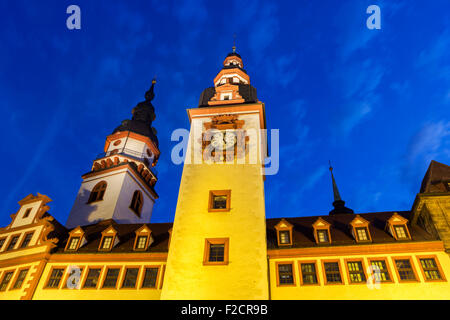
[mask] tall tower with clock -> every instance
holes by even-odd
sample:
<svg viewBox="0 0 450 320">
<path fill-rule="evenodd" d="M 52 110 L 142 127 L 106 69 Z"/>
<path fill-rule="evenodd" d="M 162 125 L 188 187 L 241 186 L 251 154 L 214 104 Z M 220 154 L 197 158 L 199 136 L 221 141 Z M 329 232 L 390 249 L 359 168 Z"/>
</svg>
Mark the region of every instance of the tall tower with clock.
<svg viewBox="0 0 450 320">
<path fill-rule="evenodd" d="M 160 154 L 156 133 L 156 129 L 151 126 L 155 118 L 155 110 L 151 102 L 154 97 L 154 86 L 157 80 L 153 80 L 151 87 L 145 94 L 145 100 L 137 104 L 132 111 L 132 119 L 123 121 L 106 139 L 104 151 L 95 158 L 90 171 L 82 176 L 82 183 L 66 224 L 68 228 L 96 223 L 103 220 L 112 219 L 119 223 L 149 223 L 154 203 L 158 196 L 154 189 L 157 179 L 155 167 Z"/>
<path fill-rule="evenodd" d="M 174 223 L 172 230 L 164 284 L 161 299 L 268 299 L 268 269 L 265 216 L 264 185 L 264 157 L 266 148 L 265 127 L 265 117 L 264 104 L 257 99 L 256 90 L 250 83 L 250 79 L 244 68 L 242 59 L 233 46 L 233 52 L 227 55 L 223 63 L 223 67 L 214 79 L 214 86 L 204 90 L 200 97 L 199 106 L 188 110 L 191 127 L 179 193 Z"/>
</svg>

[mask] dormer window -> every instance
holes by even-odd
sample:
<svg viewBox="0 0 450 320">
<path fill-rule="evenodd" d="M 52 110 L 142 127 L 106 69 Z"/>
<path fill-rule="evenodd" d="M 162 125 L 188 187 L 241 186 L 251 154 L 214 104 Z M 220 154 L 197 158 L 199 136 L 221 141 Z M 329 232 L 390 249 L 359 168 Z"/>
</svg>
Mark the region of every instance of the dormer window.
<svg viewBox="0 0 450 320">
<path fill-rule="evenodd" d="M 96 184 L 91 192 L 88 202 L 89 203 L 90 203 L 103 200 L 103 198 L 107 185 L 108 184 L 104 181 L 102 181 L 97 184 Z"/>
<path fill-rule="evenodd" d="M 77 251 L 86 241 L 84 237 L 84 233 L 83 229 L 79 226 L 69 232 L 69 238 L 66 245 L 65 250 L 66 251 Z"/>
<path fill-rule="evenodd" d="M 370 242 L 372 241 L 371 236 L 369 230 L 369 221 L 366 220 L 359 215 L 356 215 L 354 219 L 350 222 L 350 225 L 352 229 L 352 234 L 356 241 L 357 242 Z"/>
<path fill-rule="evenodd" d="M 130 205 L 130 209 L 139 217 L 141 216 L 142 206 L 143 208 L 143 202 L 142 193 L 138 190 L 136 190 L 133 195 L 132 200 Z"/>
<path fill-rule="evenodd" d="M 110 226 L 102 232 L 102 236 L 98 250 L 101 251 L 110 251 L 118 241 L 117 238 L 117 231 L 111 226 Z"/>
<path fill-rule="evenodd" d="M 292 245 L 292 235 L 293 225 L 283 218 L 280 221 L 275 227 L 275 228 L 277 232 L 277 236 L 278 246 L 288 245 Z"/>
<path fill-rule="evenodd" d="M 411 239 L 411 236 L 408 229 L 407 224 L 408 220 L 397 213 L 394 213 L 391 217 L 387 222 L 386 227 L 387 228 L 389 233 L 397 240 L 407 240 Z"/>
<path fill-rule="evenodd" d="M 142 250 L 146 249 L 146 245 L 148 240 L 148 237 L 146 236 L 138 236 L 136 245 L 136 249 Z"/>
<path fill-rule="evenodd" d="M 314 232 L 314 236 L 317 244 L 331 243 L 331 237 L 330 230 L 331 224 L 324 220 L 323 218 L 319 217 L 313 225 Z"/>
<path fill-rule="evenodd" d="M 134 246 L 134 250 L 139 251 L 143 251 L 147 250 L 147 249 L 151 243 L 152 239 L 151 238 L 151 231 L 145 223 L 144 225 L 137 230 L 135 232 L 136 236 Z"/>
</svg>

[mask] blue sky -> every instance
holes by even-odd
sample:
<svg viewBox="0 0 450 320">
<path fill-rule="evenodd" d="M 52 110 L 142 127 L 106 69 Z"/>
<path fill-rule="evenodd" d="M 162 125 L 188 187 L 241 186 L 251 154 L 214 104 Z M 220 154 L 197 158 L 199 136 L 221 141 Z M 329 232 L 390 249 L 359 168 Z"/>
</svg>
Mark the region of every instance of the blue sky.
<svg viewBox="0 0 450 320">
<path fill-rule="evenodd" d="M 186 107 L 196 107 L 202 90 L 210 86 L 232 44 L 233 34 L 237 34 L 237 47 L 260 100 L 266 103 L 267 128 L 280 129 L 280 172 L 266 178 L 266 217 L 325 215 L 332 209 L 332 193 L 328 165 L 331 159 L 341 195 L 349 207 L 360 213 L 410 209 L 431 159 L 450 164 L 450 4 L 447 0 L 419 1 L 309 1 L 276 2 L 239 0 L 224 2 L 194 0 L 184 1 L 0 1 L 0 92 L 3 172 L 1 185 L 0 226 L 11 222 L 9 216 L 19 208 L 17 202 L 30 193 L 41 192 L 53 199 L 50 212 L 61 222 L 65 223 L 81 182 L 81 175 L 88 172 L 95 156 L 102 151 L 105 138 L 122 120 L 131 118 L 131 110 L 143 97 L 155 74 L 158 80 L 154 102 L 157 115 L 154 125 L 158 131 L 162 156 L 158 164 L 159 180 L 155 188 L 160 196 L 155 206 L 152 222 L 173 221 L 182 169 L 170 162 L 170 152 L 175 143 L 170 141 L 170 133 L 177 128 L 189 128 Z M 66 9 L 71 3 L 81 7 L 81 30 L 67 30 L 66 25 Z M 366 29 L 366 7 L 376 3 L 381 9 L 381 30 Z"/>
</svg>

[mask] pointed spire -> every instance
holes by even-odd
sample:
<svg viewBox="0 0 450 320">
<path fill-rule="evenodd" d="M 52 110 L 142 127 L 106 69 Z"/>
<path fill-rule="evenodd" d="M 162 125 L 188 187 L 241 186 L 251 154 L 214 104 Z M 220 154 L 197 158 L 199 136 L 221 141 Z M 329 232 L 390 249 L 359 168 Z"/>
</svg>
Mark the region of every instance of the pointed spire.
<svg viewBox="0 0 450 320">
<path fill-rule="evenodd" d="M 332 171 L 333 171 L 333 169 L 331 165 L 331 163 L 329 160 L 329 169 L 331 173 L 332 183 L 333 188 L 334 200 L 335 201 L 341 200 L 341 199 L 337 185 Z"/>
<path fill-rule="evenodd" d="M 334 200 L 332 204 L 335 208 L 329 212 L 330 215 L 339 214 L 354 214 L 353 210 L 346 207 L 345 206 L 345 201 L 342 200 L 333 174 L 333 169 L 331 165 L 331 162 L 329 160 L 329 169 L 331 174 L 333 191 Z"/>
<path fill-rule="evenodd" d="M 145 93 L 145 97 L 146 101 L 152 101 L 155 95 L 154 92 L 154 86 L 156 83 L 156 76 L 155 76 L 152 81 L 152 84 L 149 90 Z"/>
</svg>

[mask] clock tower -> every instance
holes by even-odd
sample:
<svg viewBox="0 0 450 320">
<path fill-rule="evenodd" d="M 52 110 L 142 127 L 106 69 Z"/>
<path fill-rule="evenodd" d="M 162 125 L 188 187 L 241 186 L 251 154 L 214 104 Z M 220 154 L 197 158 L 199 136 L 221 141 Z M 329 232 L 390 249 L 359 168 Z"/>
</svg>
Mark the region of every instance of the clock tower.
<svg viewBox="0 0 450 320">
<path fill-rule="evenodd" d="M 170 243 L 164 283 L 161 296 L 162 299 L 268 299 L 269 295 L 264 189 L 264 157 L 266 148 L 264 104 L 257 99 L 256 90 L 250 83 L 250 79 L 244 68 L 241 56 L 234 51 L 226 56 L 223 67 L 214 79 L 214 87 L 206 88 L 201 95 L 198 108 L 187 109 L 191 127 Z"/>
</svg>

